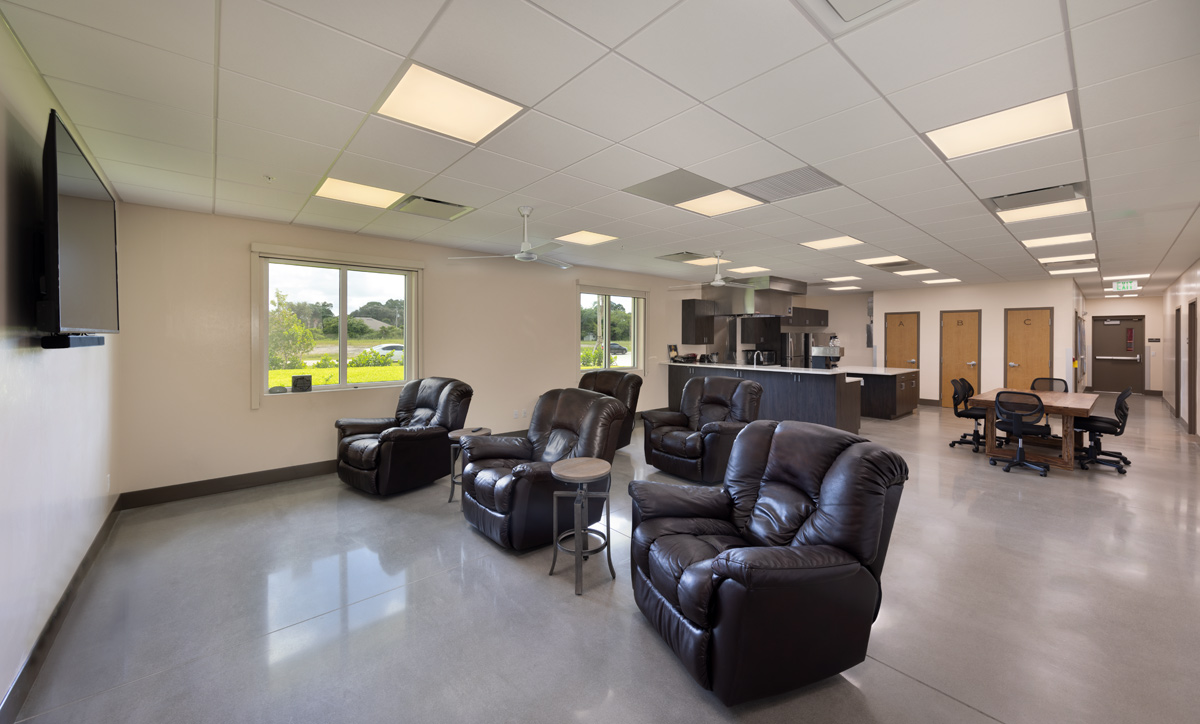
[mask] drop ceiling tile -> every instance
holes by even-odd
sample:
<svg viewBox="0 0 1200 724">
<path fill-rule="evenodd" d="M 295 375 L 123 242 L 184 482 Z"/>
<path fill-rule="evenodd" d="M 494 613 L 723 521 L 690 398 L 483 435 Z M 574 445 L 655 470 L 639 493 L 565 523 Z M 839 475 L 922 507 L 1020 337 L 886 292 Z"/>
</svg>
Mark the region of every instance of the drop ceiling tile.
<svg viewBox="0 0 1200 724">
<path fill-rule="evenodd" d="M 456 0 L 447 5 L 441 16 L 435 21 L 413 56 L 418 62 L 526 106 L 533 106 L 604 55 L 606 48 L 564 23 L 522 0 Z"/>
<path fill-rule="evenodd" d="M 831 228 L 837 229 L 840 225 L 882 218 L 894 218 L 890 212 L 873 203 L 867 203 L 838 209 L 805 214 L 805 218 Z"/>
<path fill-rule="evenodd" d="M 609 141 L 594 134 L 575 127 L 536 111 L 531 110 L 523 114 L 486 141 L 481 147 L 490 151 L 556 171 L 562 169 L 611 145 Z"/>
<path fill-rule="evenodd" d="M 339 153 L 337 148 L 307 142 L 259 129 L 220 120 L 217 125 L 217 151 L 219 155 L 261 162 L 264 173 L 285 169 L 308 174 L 324 175 Z"/>
<path fill-rule="evenodd" d="M 576 0 L 531 0 L 568 23 L 610 47 L 615 47 L 671 6 L 677 0 L 608 0 L 602 3 L 581 3 Z"/>
<path fill-rule="evenodd" d="M 727 186 L 732 187 L 763 179 L 803 167 L 804 163 L 766 140 L 754 143 L 691 166 L 687 170 Z"/>
<path fill-rule="evenodd" d="M 686 167 L 751 144 L 759 140 L 757 136 L 705 106 L 695 106 L 686 111 L 625 140 L 624 145 L 678 167 Z"/>
<path fill-rule="evenodd" d="M 564 173 L 579 178 L 613 188 L 625 188 L 662 175 L 674 170 L 673 166 L 650 157 L 621 145 L 613 145 L 587 158 L 564 169 Z"/>
<path fill-rule="evenodd" d="M 972 181 L 1015 173 L 1034 168 L 1082 160 L 1083 156 L 1079 131 L 1075 130 L 949 160 L 948 164 L 965 181 Z"/>
<path fill-rule="evenodd" d="M 23 6 L 132 40 L 208 63 L 214 62 L 215 7 L 213 1 L 199 2 L 192 0 L 160 0 L 150 4 L 130 2 L 118 3 L 100 3 L 75 0 L 15 0 L 14 4 Z"/>
<path fill-rule="evenodd" d="M 734 13 L 723 0 L 698 0 L 678 5 L 648 26 L 620 47 L 619 52 L 698 99 L 706 100 L 823 44 L 822 36 L 791 3 L 784 0 L 763 0 L 738 6 Z"/>
<path fill-rule="evenodd" d="M 890 94 L 889 98 L 902 115 L 920 132 L 926 132 L 1069 91 L 1074 87 L 1064 34 L 1060 34 Z"/>
<path fill-rule="evenodd" d="M 614 141 L 620 141 L 667 119 L 695 105 L 695 101 L 621 57 L 614 54 L 604 58 L 538 104 L 537 110 Z"/>
<path fill-rule="evenodd" d="M 876 100 L 772 137 L 770 140 L 783 149 L 811 165 L 819 165 L 823 162 L 906 138 L 914 138 L 912 130 L 883 100 Z"/>
<path fill-rule="evenodd" d="M 302 195 L 305 198 L 313 193 L 318 187 L 325 173 L 305 173 L 284 169 L 275 168 L 261 161 L 218 155 L 216 163 L 216 178 L 223 180 L 232 181 L 248 185 L 281 190 Z M 299 209 L 298 204 L 293 211 Z M 265 176 L 271 176 L 270 181 Z"/>
<path fill-rule="evenodd" d="M 446 233 L 471 238 L 485 239 L 507 231 L 521 228 L 523 223 L 518 219 L 508 215 L 495 213 L 484 210 L 477 210 L 438 228 Z"/>
<path fill-rule="evenodd" d="M 927 0 L 905 6 L 841 37 L 835 41 L 884 94 L 896 91 L 1063 32 L 1061 11 L 1057 3 L 1040 0 L 1009 0 L 1001 13 L 989 4 L 965 3 L 960 0 Z M 914 38 L 920 38 L 920 52 L 912 52 Z"/>
<path fill-rule="evenodd" d="M 918 169 L 941 162 L 919 138 L 912 136 L 905 139 L 833 160 L 821 163 L 819 169 L 827 175 L 843 183 L 853 184 L 872 179 Z"/>
<path fill-rule="evenodd" d="M 1179 187 L 1188 189 L 1200 200 L 1200 163 L 1193 161 L 1168 167 L 1161 167 L 1145 171 L 1093 180 L 1090 185 L 1093 196 L 1100 197 L 1148 188 L 1167 186 Z"/>
<path fill-rule="evenodd" d="M 540 218 L 552 215 L 568 208 L 559 204 L 555 204 L 548 201 L 530 196 L 522 191 L 506 196 L 482 208 L 494 213 L 507 215 L 519 220 L 521 216 L 518 209 L 522 206 L 529 206 L 533 208 L 532 218 Z"/>
<path fill-rule="evenodd" d="M 324 0 L 272 0 L 274 3 L 326 25 L 400 55 L 408 55 L 439 9 L 445 4 L 445 0 L 406 0 L 402 4 L 389 0 L 355 0 L 348 2 L 329 3 Z"/>
<path fill-rule="evenodd" d="M 855 183 L 851 188 L 863 196 L 877 202 L 910 194 L 915 189 L 934 189 L 961 184 L 959 178 L 943 164 L 936 164 L 888 176 Z"/>
<path fill-rule="evenodd" d="M 865 204 L 866 199 L 849 188 L 839 187 L 776 202 L 774 205 L 796 214 L 803 216 Z"/>
<path fill-rule="evenodd" d="M 1135 149 L 1100 155 L 1089 155 L 1089 170 L 1092 179 L 1101 179 L 1200 161 L 1200 143 L 1195 128 L 1191 137 L 1169 140 Z"/>
<path fill-rule="evenodd" d="M 617 237 L 619 241 L 623 242 L 629 238 L 652 231 L 652 228 L 627 220 L 618 220 L 605 223 L 589 230 L 598 233 Z M 623 252 L 624 248 L 624 243 L 618 245 L 614 245 L 614 250 Z"/>
<path fill-rule="evenodd" d="M 877 99 L 878 95 L 856 70 L 852 68 L 832 46 L 824 45 L 808 53 L 745 83 L 709 101 L 708 105 L 762 136 L 773 136 L 796 127 Z"/>
<path fill-rule="evenodd" d="M 1200 74 L 1200 54 L 1192 57 L 1080 89 L 1078 93 L 1083 127 L 1097 126 L 1200 101 L 1200 84 L 1194 81 Z"/>
<path fill-rule="evenodd" d="M 1100 18 L 1142 3 L 1148 0 L 1066 0 L 1067 11 L 1070 25 L 1074 27 L 1096 20 Z"/>
<path fill-rule="evenodd" d="M 614 193 L 616 189 L 593 183 L 561 173 L 557 173 L 545 178 L 522 189 L 522 193 L 540 199 L 570 207 L 578 206 Z"/>
<path fill-rule="evenodd" d="M 679 243 L 687 241 L 689 237 L 667 230 L 660 229 L 640 234 L 631 238 L 624 239 L 630 246 L 655 247 L 665 244 Z"/>
<path fill-rule="evenodd" d="M 224 199 L 216 199 L 214 203 L 214 212 L 219 215 L 245 218 L 289 224 L 296 214 L 295 211 Z"/>
<path fill-rule="evenodd" d="M 1195 30 L 1200 26 L 1200 4 L 1192 0 L 1155 0 L 1075 28 L 1071 33 L 1079 86 L 1087 86 L 1184 58 L 1200 53 L 1200 41 Z"/>
<path fill-rule="evenodd" d="M 362 111 L 371 110 L 402 64 L 402 57 L 260 0 L 221 0 L 220 64 L 222 68 L 318 98 Z"/>
<path fill-rule="evenodd" d="M 203 176 L 180 173 L 164 169 L 112 160 L 104 160 L 101 165 L 105 174 L 115 185 L 132 185 L 166 190 L 185 194 L 211 197 L 213 192 L 213 179 L 210 172 Z"/>
<path fill-rule="evenodd" d="M 1084 180 L 1087 174 L 1082 160 L 1036 168 L 1005 175 L 969 182 L 968 186 L 980 198 L 989 198 L 1074 183 Z"/>
<path fill-rule="evenodd" d="M 301 216 L 311 216 L 344 219 L 358 223 L 360 228 L 384 213 L 384 209 L 319 197 L 313 197 L 308 200 L 301 212 Z M 298 217 L 296 223 L 306 223 Z"/>
<path fill-rule="evenodd" d="M 1200 103 L 1191 103 L 1186 105 L 1112 123 L 1084 128 L 1084 133 L 1089 155 L 1098 155 L 1118 152 L 1166 141 L 1194 137 L 1200 125 Z"/>
<path fill-rule="evenodd" d="M 394 238 L 414 239 L 446 225 L 443 220 L 392 211 L 387 211 L 362 229 L 363 233 L 377 234 Z"/>
<path fill-rule="evenodd" d="M 193 149 L 211 152 L 213 140 L 213 119 L 211 115 L 199 114 L 180 109 L 131 98 L 114 93 L 66 81 L 51 78 L 46 80 L 76 125 L 87 126 Z"/>
<path fill-rule="evenodd" d="M 293 224 L 338 231 L 356 233 L 365 226 L 364 222 L 358 219 L 349 219 L 342 217 L 328 216 L 305 210 L 298 214 L 293 220 Z"/>
<path fill-rule="evenodd" d="M 662 206 L 656 210 L 630 218 L 629 220 L 658 229 L 667 229 L 676 227 L 690 222 L 694 219 L 694 215 L 687 211 L 673 206 Z"/>
<path fill-rule="evenodd" d="M 329 171 L 328 175 L 333 178 L 377 187 L 408 194 L 413 192 L 435 176 L 430 172 L 390 163 L 373 158 L 349 153 L 343 153 Z"/>
<path fill-rule="evenodd" d="M 790 219 L 755 226 L 754 230 L 772 237 L 795 243 L 802 243 L 841 236 L 837 231 L 816 222 L 798 216 Z"/>
<path fill-rule="evenodd" d="M 482 149 L 474 149 L 443 172 L 444 176 L 511 192 L 552 174 L 550 170 Z"/>
<path fill-rule="evenodd" d="M 472 150 L 475 146 L 374 115 L 370 115 L 346 148 L 350 152 L 438 174 Z"/>
<path fill-rule="evenodd" d="M 897 214 L 908 214 L 913 212 L 964 203 L 977 203 L 978 199 L 962 183 L 923 191 L 893 198 L 880 202 L 881 206 Z"/>
<path fill-rule="evenodd" d="M 483 207 L 507 195 L 507 191 L 444 176 L 438 176 L 415 190 L 416 194 L 426 198 L 478 208 Z"/>
<path fill-rule="evenodd" d="M 209 152 L 159 142 L 85 126 L 77 126 L 87 147 L 100 159 L 110 159 L 154 166 L 181 173 L 195 175 L 212 175 L 214 156 Z"/>
<path fill-rule="evenodd" d="M 743 228 L 750 228 L 765 224 L 782 221 L 786 221 L 797 218 L 794 214 L 774 204 L 763 204 L 721 216 L 723 222 Z"/>
<path fill-rule="evenodd" d="M 116 184 L 116 190 L 122 202 L 204 213 L 211 213 L 213 205 L 212 195 L 195 195 L 157 186 L 149 187 L 127 184 Z"/>
<path fill-rule="evenodd" d="M 221 119 L 321 145 L 341 148 L 362 121 L 364 114 L 358 111 L 228 71 L 222 69 L 218 88 Z"/>
<path fill-rule="evenodd" d="M 311 196 L 306 193 L 297 193 L 280 188 L 270 187 L 258 184 L 251 185 L 223 179 L 218 179 L 215 184 L 215 198 L 219 200 L 234 201 L 250 204 L 288 210 L 294 215 L 303 207 Z"/>
<path fill-rule="evenodd" d="M 71 81 L 135 98 L 209 115 L 213 114 L 213 68 L 211 64 L 180 55 L 15 5 L 0 3 L 6 18 L 31 56 L 37 58 L 38 70 L 46 76 Z"/>
<path fill-rule="evenodd" d="M 579 209 L 618 219 L 626 219 L 663 207 L 659 203 L 631 194 L 623 192 L 617 192 L 596 200 L 580 205 Z"/>
<path fill-rule="evenodd" d="M 951 220 L 959 218 L 971 217 L 977 213 L 980 207 L 979 201 L 973 199 L 969 201 L 929 209 L 901 212 L 897 212 L 900 217 L 921 228 L 925 224 Z"/>
</svg>

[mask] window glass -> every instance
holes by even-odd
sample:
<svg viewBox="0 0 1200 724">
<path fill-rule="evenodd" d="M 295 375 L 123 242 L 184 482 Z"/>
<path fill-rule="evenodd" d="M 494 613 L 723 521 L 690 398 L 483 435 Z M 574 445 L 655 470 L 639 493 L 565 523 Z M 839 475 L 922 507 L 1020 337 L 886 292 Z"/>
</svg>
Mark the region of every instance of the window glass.
<svg viewBox="0 0 1200 724">
<path fill-rule="evenodd" d="M 312 374 L 314 386 L 339 384 L 338 354 L 339 346 L 339 270 L 332 268 L 286 263 L 270 263 L 268 267 L 268 336 L 267 353 L 268 387 L 290 387 L 293 375 Z"/>
<path fill-rule="evenodd" d="M 644 300 L 638 297 L 580 293 L 580 370 L 637 367 L 641 332 L 640 326 Z"/>
<path fill-rule="evenodd" d="M 350 310 L 347 319 L 347 374 L 349 383 L 400 381 L 405 380 L 405 341 L 406 319 L 405 286 L 406 278 L 403 274 L 373 271 L 349 270 L 347 274 L 347 306 Z"/>
<path fill-rule="evenodd" d="M 580 348 L 580 369 L 592 369 L 603 368 L 607 366 L 603 352 L 605 327 L 603 323 L 604 314 L 600 296 L 593 294 L 580 294 L 580 313 L 581 325 Z"/>
<path fill-rule="evenodd" d="M 633 297 L 610 296 L 608 307 L 608 349 L 610 357 L 610 367 L 623 368 L 630 368 L 635 366 L 634 339 L 634 314 L 635 310 Z"/>
</svg>

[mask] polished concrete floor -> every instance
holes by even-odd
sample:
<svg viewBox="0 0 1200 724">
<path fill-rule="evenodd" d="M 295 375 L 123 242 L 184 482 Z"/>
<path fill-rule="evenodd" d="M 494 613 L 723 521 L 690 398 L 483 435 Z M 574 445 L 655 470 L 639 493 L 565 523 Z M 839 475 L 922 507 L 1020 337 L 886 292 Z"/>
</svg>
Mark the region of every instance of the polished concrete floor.
<svg viewBox="0 0 1200 724">
<path fill-rule="evenodd" d="M 946 446 L 967 425 L 943 409 L 926 407 L 896 422 L 864 420 L 862 434 L 902 452 L 911 467 L 883 577 L 884 601 L 865 662 L 842 675 L 790 694 L 729 709 L 695 685 L 633 603 L 628 560 L 631 503 L 624 488 L 631 478 L 671 479 L 645 466 L 638 437 L 615 461 L 613 506 L 615 583 L 598 559 L 585 564 L 586 593 L 576 598 L 569 564 L 549 578 L 550 549 L 518 555 L 500 549 L 465 525 L 457 502 L 447 504 L 447 482 L 382 501 L 359 495 L 330 475 L 124 512 L 85 584 L 19 717 L 32 722 L 537 722 L 697 722 L 744 721 L 1021 723 L 1196 722 L 1200 708 L 1200 444 L 1183 433 L 1159 398 L 1133 398 L 1130 429 L 1111 444 L 1135 462 L 1126 476 L 1109 469 L 1004 473 L 967 449 Z"/>
</svg>

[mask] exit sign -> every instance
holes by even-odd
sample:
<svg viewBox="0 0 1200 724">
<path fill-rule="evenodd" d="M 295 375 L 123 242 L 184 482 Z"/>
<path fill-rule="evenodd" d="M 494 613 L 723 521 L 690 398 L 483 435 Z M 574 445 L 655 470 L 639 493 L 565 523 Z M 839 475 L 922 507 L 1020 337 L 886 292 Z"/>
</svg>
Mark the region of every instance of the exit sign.
<svg viewBox="0 0 1200 724">
<path fill-rule="evenodd" d="M 1135 291 L 1139 288 L 1136 280 L 1128 280 L 1126 281 L 1114 281 L 1112 289 L 1114 291 Z"/>
</svg>

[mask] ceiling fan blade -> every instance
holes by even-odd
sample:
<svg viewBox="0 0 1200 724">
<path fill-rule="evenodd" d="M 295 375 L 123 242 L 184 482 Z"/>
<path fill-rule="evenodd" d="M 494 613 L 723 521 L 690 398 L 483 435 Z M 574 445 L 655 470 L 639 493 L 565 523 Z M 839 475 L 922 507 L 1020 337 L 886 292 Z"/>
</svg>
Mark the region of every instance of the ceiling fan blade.
<svg viewBox="0 0 1200 724">
<path fill-rule="evenodd" d="M 553 251 L 562 247 L 562 244 L 551 242 L 550 242 L 528 249 L 529 252 L 537 254 L 548 253 Z"/>
<path fill-rule="evenodd" d="M 544 264 L 556 267 L 563 270 L 571 268 L 573 265 L 569 263 L 551 258 L 540 257 L 534 260 L 538 263 Z"/>
<path fill-rule="evenodd" d="M 457 260 L 480 259 L 489 259 L 512 258 L 512 255 L 489 255 L 485 256 L 476 256 L 454 257 L 449 257 L 448 260 Z"/>
<path fill-rule="evenodd" d="M 698 284 L 693 284 L 676 286 L 668 287 L 668 291 L 682 290 L 691 289 L 697 289 L 701 288 L 707 284 L 705 283 L 696 283 Z"/>
<path fill-rule="evenodd" d="M 749 289 L 756 288 L 752 285 L 735 282 L 730 281 L 726 281 L 724 286 L 728 287 L 745 288 Z"/>
</svg>

